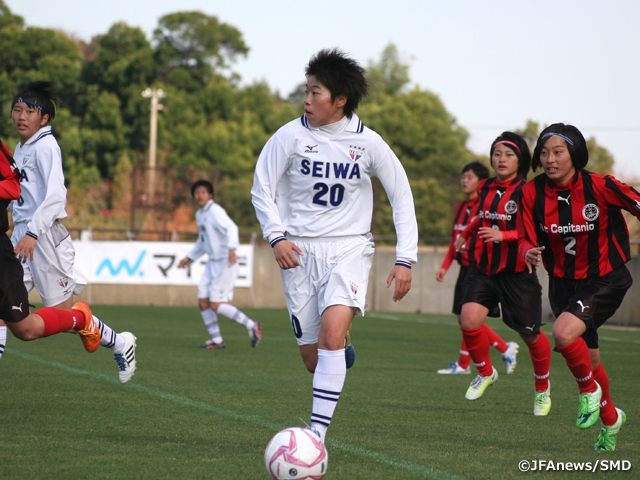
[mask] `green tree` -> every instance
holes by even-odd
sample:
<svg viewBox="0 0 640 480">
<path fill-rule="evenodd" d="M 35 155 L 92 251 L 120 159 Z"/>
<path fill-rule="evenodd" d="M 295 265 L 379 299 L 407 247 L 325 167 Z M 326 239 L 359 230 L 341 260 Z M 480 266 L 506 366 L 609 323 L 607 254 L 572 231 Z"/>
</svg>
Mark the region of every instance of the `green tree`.
<svg viewBox="0 0 640 480">
<path fill-rule="evenodd" d="M 200 88 L 207 83 L 214 73 L 227 69 L 239 55 L 246 56 L 249 49 L 245 44 L 240 31 L 228 24 L 220 22 L 217 17 L 196 11 L 169 14 L 160 18 L 158 28 L 154 29 L 153 37 L 156 47 L 156 59 L 163 69 L 163 78 L 165 82 L 190 91 Z"/>
</svg>

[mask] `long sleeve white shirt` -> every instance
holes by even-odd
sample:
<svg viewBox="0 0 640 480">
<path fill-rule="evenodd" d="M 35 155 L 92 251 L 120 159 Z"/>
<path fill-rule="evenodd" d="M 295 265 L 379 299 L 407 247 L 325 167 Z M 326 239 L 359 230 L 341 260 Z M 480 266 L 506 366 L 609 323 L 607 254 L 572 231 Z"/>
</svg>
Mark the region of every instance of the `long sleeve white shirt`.
<svg viewBox="0 0 640 480">
<path fill-rule="evenodd" d="M 370 178 L 376 176 L 380 179 L 392 207 L 397 238 L 396 259 L 403 263 L 416 263 L 418 232 L 413 199 L 406 173 L 396 155 L 377 133 L 364 126 L 355 113 L 339 132 L 330 132 L 325 129 L 310 127 L 305 116 L 290 122 L 279 129 L 265 145 L 257 161 L 252 192 L 252 201 L 265 238 L 272 243 L 287 234 L 300 237 L 325 237 L 366 234 L 370 232 L 373 210 L 373 192 Z"/>
<path fill-rule="evenodd" d="M 186 256 L 192 260 L 196 260 L 205 253 L 208 255 L 209 260 L 218 260 L 227 259 L 230 251 L 238 248 L 239 242 L 238 227 L 231 219 L 223 208 L 217 204 L 211 199 L 207 204 L 196 212 L 196 220 L 199 230 L 199 236 L 197 241 L 192 249 Z"/>
<path fill-rule="evenodd" d="M 52 134 L 50 126 L 44 126 L 23 144 L 18 143 L 14 152 L 14 158 L 17 166 L 21 172 L 20 182 L 21 190 L 21 198 L 12 202 L 13 223 L 27 222 L 28 231 L 39 236 L 49 231 L 55 221 L 68 217 L 65 209 L 67 192 L 64 183 L 61 152 L 58 143 Z"/>
</svg>

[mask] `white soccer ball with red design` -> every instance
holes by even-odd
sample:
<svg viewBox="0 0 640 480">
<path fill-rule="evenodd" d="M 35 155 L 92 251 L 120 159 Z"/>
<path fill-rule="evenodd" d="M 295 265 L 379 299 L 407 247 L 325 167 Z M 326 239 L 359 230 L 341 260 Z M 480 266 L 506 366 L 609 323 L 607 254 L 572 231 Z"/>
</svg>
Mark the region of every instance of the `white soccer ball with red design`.
<svg viewBox="0 0 640 480">
<path fill-rule="evenodd" d="M 320 480 L 326 472 L 328 463 L 328 455 L 325 445 L 321 442 L 316 434 L 310 430 L 298 427 L 291 427 L 278 432 L 269 442 L 265 451 L 265 465 L 273 480 L 297 480 L 301 479 Z"/>
</svg>

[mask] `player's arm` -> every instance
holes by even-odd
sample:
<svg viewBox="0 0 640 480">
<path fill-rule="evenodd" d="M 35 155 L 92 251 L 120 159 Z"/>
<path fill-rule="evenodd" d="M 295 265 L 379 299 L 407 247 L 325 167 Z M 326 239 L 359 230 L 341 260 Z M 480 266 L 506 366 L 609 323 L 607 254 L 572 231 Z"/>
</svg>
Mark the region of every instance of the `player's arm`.
<svg viewBox="0 0 640 480">
<path fill-rule="evenodd" d="M 475 215 L 472 219 L 464 230 L 463 230 L 453 244 L 457 252 L 464 252 L 468 251 L 468 247 L 466 243 L 471 237 L 479 231 L 480 227 L 482 221 L 479 215 Z"/>
<path fill-rule="evenodd" d="M 399 160 L 390 148 L 383 141 L 374 154 L 375 160 L 373 164 L 375 174 L 381 181 L 391 205 L 397 238 L 396 253 L 396 261 L 387 280 L 387 289 L 395 280 L 395 286 L 393 296 L 393 301 L 399 301 L 407 294 L 411 287 L 412 277 L 411 266 L 417 262 L 418 229 L 413 198 L 407 175 Z"/>
<path fill-rule="evenodd" d="M 516 219 L 516 227 L 515 231 L 517 234 L 518 250 L 519 254 L 525 258 L 529 273 L 532 273 L 533 268 L 540 266 L 542 252 L 545 247 L 536 247 L 537 239 L 534 232 L 536 231 L 533 215 L 533 200 L 529 195 L 525 189 L 519 203 L 519 213 Z"/>
<path fill-rule="evenodd" d="M 628 211 L 639 219 L 640 219 L 640 192 L 612 176 L 605 176 L 605 186 L 604 190 L 605 200 L 610 204 L 624 209 Z"/>
<path fill-rule="evenodd" d="M 260 155 L 255 169 L 253 186 L 251 191 L 253 204 L 256 211 L 256 215 L 261 225 L 264 238 L 269 241 L 274 251 L 274 255 L 277 263 L 283 269 L 294 268 L 300 264 L 296 255 L 302 255 L 300 248 L 285 238 L 286 231 L 279 214 L 278 208 L 275 202 L 277 186 L 289 165 L 289 159 L 290 153 L 279 139 L 280 130 L 267 142 Z"/>
</svg>

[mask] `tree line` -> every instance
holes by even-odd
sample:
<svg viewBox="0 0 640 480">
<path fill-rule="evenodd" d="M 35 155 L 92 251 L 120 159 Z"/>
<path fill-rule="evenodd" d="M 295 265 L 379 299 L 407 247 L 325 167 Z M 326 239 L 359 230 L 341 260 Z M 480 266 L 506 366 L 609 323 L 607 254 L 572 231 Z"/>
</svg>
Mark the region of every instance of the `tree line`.
<svg viewBox="0 0 640 480">
<path fill-rule="evenodd" d="M 248 54 L 249 48 L 239 30 L 214 16 L 195 11 L 171 13 L 160 18 L 150 40 L 141 28 L 119 22 L 87 43 L 62 31 L 30 26 L 0 0 L 0 107 L 5 114 L 0 121 L 0 136 L 12 149 L 17 140 L 9 114 L 11 100 L 20 87 L 33 80 L 53 80 L 64 99 L 52 127 L 61 147 L 68 188 L 68 228 L 86 228 L 195 230 L 192 204 L 187 186 L 202 175 L 213 180 L 217 188 L 216 199 L 226 209 L 244 234 L 260 231 L 251 203 L 250 191 L 255 162 L 266 141 L 280 126 L 301 115 L 304 82 L 286 97 L 272 91 L 265 81 L 241 87 L 241 78 L 233 69 L 234 62 Z M 421 237 L 448 237 L 453 207 L 460 198 L 459 175 L 463 165 L 478 157 L 465 148 L 469 133 L 458 124 L 435 93 L 410 85 L 409 65 L 402 61 L 394 44 L 388 44 L 377 61 L 369 61 L 367 72 L 372 91 L 357 112 L 366 125 L 381 134 L 403 163 L 412 185 Z M 140 94 L 149 87 L 162 89 L 166 93 L 158 119 L 158 181 L 157 205 L 145 205 L 143 174 L 132 174 L 146 165 L 149 145 L 149 100 Z M 380 185 L 374 183 L 375 209 L 372 231 L 377 237 L 394 237 L 390 208 Z M 591 168 L 609 174 L 614 163 L 611 154 L 590 138 Z M 541 126 L 530 120 L 520 132 L 534 143 Z"/>
</svg>

